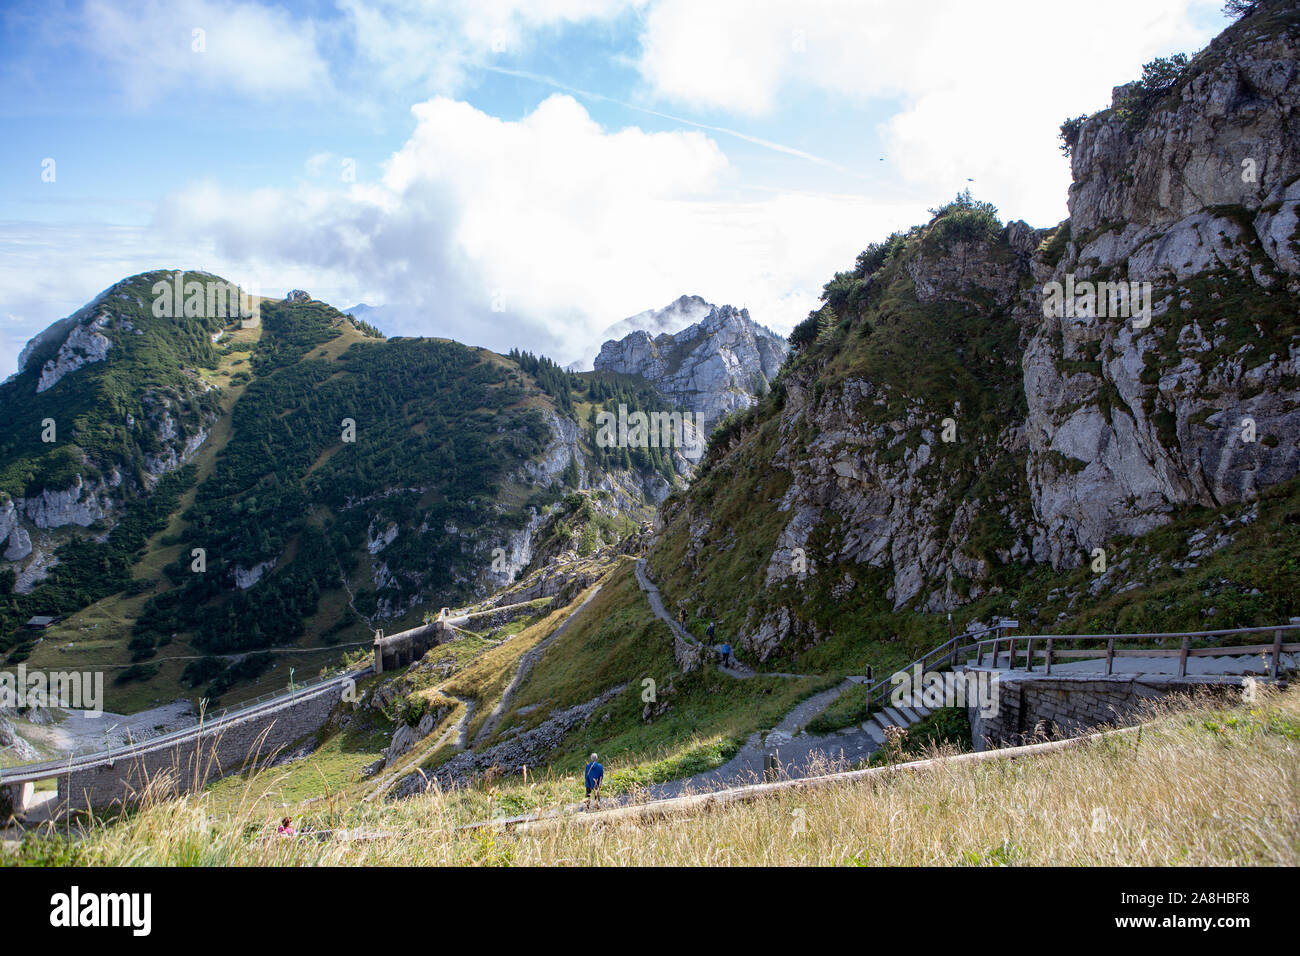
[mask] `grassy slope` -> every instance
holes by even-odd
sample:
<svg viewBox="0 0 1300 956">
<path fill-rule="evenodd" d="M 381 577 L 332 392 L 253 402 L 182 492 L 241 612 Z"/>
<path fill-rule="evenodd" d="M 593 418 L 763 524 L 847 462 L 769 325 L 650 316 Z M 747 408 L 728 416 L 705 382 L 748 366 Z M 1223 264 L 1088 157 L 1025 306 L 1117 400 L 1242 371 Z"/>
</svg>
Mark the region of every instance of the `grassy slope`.
<svg viewBox="0 0 1300 956">
<path fill-rule="evenodd" d="M 549 769 L 558 774 L 577 773 L 591 751 L 599 752 L 610 771 L 613 789 L 709 770 L 726 761 L 752 732 L 774 725 L 797 701 L 825 687 L 826 681 L 762 677 L 740 682 L 707 667 L 686 676 L 677 672 L 669 629 L 651 613 L 628 562 L 613 573 L 600 594 L 539 661 L 498 728 L 498 738 L 512 727 L 527 729 L 543 722 L 552 711 L 587 701 L 613 686 L 626 682 L 627 688 L 594 716 L 591 722 L 570 734 L 549 760 Z M 647 722 L 641 717 L 651 686 L 644 681 L 652 681 L 657 704 L 668 704 L 666 712 Z M 520 708 L 537 708 L 522 716 Z"/>
<path fill-rule="evenodd" d="M 1249 705 L 1167 713 L 1141 735 L 1019 761 L 945 766 L 926 773 L 891 776 L 866 784 L 843 784 L 809 792 L 787 791 L 761 801 L 645 822 L 628 821 L 598 828 L 575 821 L 524 832 L 451 830 L 467 813 L 494 807 L 486 796 L 477 805 L 453 804 L 438 796 L 344 810 L 321 807 L 305 823 L 352 826 L 390 836 L 362 842 L 253 840 L 250 835 L 265 831 L 271 814 L 257 805 L 214 816 L 210 797 L 167 802 L 144 810 L 119 826 L 96 825 L 75 844 L 34 835 L 15 852 L 18 862 L 95 864 L 412 865 L 973 865 L 1300 865 L 1300 688 Z"/>
<path fill-rule="evenodd" d="M 685 676 L 676 672 L 668 629 L 653 616 L 632 575 L 630 562 L 623 561 L 609 574 L 600 592 L 538 661 L 506 710 L 489 746 L 514 730 L 535 727 L 556 710 L 584 702 L 621 683 L 629 687 L 570 735 L 550 758 L 541 778 L 485 779 L 447 799 L 470 817 L 504 807 L 514 812 L 569 801 L 581 795 L 580 770 L 589 751 L 601 752 L 612 792 L 713 769 L 729 759 L 751 733 L 772 726 L 801 699 L 828 686 L 831 680 L 760 677 L 739 682 L 710 668 Z M 358 807 L 377 781 L 360 778 L 360 770 L 381 755 L 401 713 L 418 714 L 426 703 L 449 708 L 432 733 L 385 773 L 395 779 L 419 767 L 432 770 L 458 752 L 450 742 L 430 750 L 463 717 L 466 703 L 472 703 L 471 740 L 514 676 L 523 655 L 547 638 L 572 614 L 589 590 L 568 605 L 504 631 L 505 640 L 487 641 L 469 636 L 431 651 L 424 661 L 398 674 L 368 679 L 361 690 L 392 680 L 402 680 L 404 692 L 380 717 L 363 708 L 357 724 L 340 731 L 335 723 L 322 732 L 312 755 L 254 776 L 227 778 L 210 789 L 220 806 L 228 809 L 244 801 L 267 809 L 288 805 L 317 812 L 326 800 L 336 808 Z M 643 678 L 654 679 L 659 701 L 670 704 L 665 713 L 643 722 Z M 453 667 L 449 675 L 440 674 L 443 664 Z"/>
<path fill-rule="evenodd" d="M 192 688 L 180 678 L 187 663 L 205 654 L 182 632 L 148 662 L 160 669 L 149 681 L 114 684 L 113 679 L 132 658 L 127 648 L 132 625 L 148 599 L 166 589 L 161 569 L 181 556 L 187 521 L 182 517 L 194 502 L 197 488 L 213 471 L 232 434 L 232 410 L 249 386 L 242 376 L 232 384 L 231 378 L 240 373 L 254 374 L 248 351 L 222 352 L 216 368 L 200 370 L 203 377 L 220 388 L 221 416 L 195 459 L 199 480 L 186 492 L 164 530 L 152 538 L 132 573 L 137 581 L 153 581 L 155 586 L 135 595 L 118 593 L 90 605 L 43 634 L 28 660 L 28 667 L 47 669 L 109 669 L 106 691 L 108 710 L 132 712 L 185 697 L 197 700 L 205 688 Z M 340 631 L 335 625 L 347 612 L 348 595 L 342 588 L 324 591 L 315 614 L 305 620 L 305 634 L 290 646 L 278 648 L 273 667 L 257 679 L 243 682 L 224 696 L 227 701 L 246 699 L 287 686 L 291 667 L 296 681 L 314 675 L 357 642 L 368 643 L 371 635 L 364 622 L 357 621 Z M 376 342 L 345 322 L 338 324 L 336 338 L 309 348 L 307 357 L 337 362 L 352 345 Z M 260 326 L 226 333 L 220 346 L 242 343 L 255 346 L 264 329 Z M 419 623 L 424 609 L 416 608 L 385 626 L 390 632 Z M 352 574 L 353 586 L 373 576 L 372 558 L 365 554 L 360 565 Z M 514 369 L 512 361 L 477 348 L 474 352 L 492 364 Z M 549 396 L 535 395 L 529 401 L 550 409 Z M 332 629 L 328 642 L 321 638 Z"/>
</svg>

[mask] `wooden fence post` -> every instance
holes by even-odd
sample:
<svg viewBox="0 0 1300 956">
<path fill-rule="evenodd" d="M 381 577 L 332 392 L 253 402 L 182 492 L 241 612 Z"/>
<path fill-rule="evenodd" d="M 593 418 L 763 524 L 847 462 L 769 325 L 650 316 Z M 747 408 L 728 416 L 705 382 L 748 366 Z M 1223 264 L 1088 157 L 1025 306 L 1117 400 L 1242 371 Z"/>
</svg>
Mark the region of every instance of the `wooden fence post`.
<svg viewBox="0 0 1300 956">
<path fill-rule="evenodd" d="M 1276 630 L 1272 651 L 1272 657 L 1271 676 L 1274 681 L 1277 681 L 1280 671 L 1280 661 L 1282 642 L 1282 630 Z"/>
<path fill-rule="evenodd" d="M 1188 652 L 1190 648 L 1190 636 L 1184 635 L 1182 642 L 1180 655 L 1179 674 L 1180 677 L 1185 677 L 1187 668 Z"/>
<path fill-rule="evenodd" d="M 1113 670 L 1114 647 L 1115 639 L 1113 635 L 1107 639 L 1106 672 L 1108 676 L 1112 674 Z"/>
<path fill-rule="evenodd" d="M 1053 658 L 1053 639 L 1050 635 L 1047 639 L 1046 656 L 1046 661 L 1045 672 L 1049 677 L 1051 674 Z"/>
<path fill-rule="evenodd" d="M 1031 636 L 1027 638 L 1026 661 L 1026 668 L 1028 672 L 1032 672 L 1033 668 L 1033 637 Z"/>
</svg>

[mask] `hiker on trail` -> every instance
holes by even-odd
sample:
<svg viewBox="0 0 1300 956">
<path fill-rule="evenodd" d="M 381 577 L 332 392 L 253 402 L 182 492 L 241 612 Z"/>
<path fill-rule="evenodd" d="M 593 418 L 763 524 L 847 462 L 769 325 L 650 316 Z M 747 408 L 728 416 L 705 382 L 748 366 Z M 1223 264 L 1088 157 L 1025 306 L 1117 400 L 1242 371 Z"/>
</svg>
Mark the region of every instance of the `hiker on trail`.
<svg viewBox="0 0 1300 956">
<path fill-rule="evenodd" d="M 281 823 L 276 832 L 280 836 L 288 838 L 296 836 L 296 832 L 290 817 L 287 816 L 282 819 Z"/>
<path fill-rule="evenodd" d="M 731 646 L 728 642 L 724 642 L 720 648 L 721 658 L 723 666 L 734 666 L 735 661 L 732 655 L 732 650 Z"/>
<path fill-rule="evenodd" d="M 713 646 L 715 642 L 715 623 L 711 620 L 708 625 L 706 633 L 709 646 Z"/>
<path fill-rule="evenodd" d="M 679 612 L 679 622 L 682 627 L 685 628 L 686 622 L 686 611 L 683 607 Z"/>
<path fill-rule="evenodd" d="M 584 809 L 589 809 L 594 794 L 597 808 L 599 806 L 599 791 L 603 778 L 603 766 L 598 762 L 597 753 L 592 753 L 584 771 L 584 778 L 586 790 L 586 799 L 584 803 Z"/>
</svg>

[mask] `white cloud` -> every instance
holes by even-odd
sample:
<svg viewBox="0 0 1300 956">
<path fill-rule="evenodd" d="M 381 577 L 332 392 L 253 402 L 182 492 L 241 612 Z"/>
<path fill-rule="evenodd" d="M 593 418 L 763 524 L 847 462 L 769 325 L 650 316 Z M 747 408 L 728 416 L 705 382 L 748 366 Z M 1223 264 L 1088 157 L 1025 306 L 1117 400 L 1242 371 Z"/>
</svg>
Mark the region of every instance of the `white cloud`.
<svg viewBox="0 0 1300 956">
<path fill-rule="evenodd" d="M 310 20 L 296 20 L 279 8 L 226 0 L 135 0 L 126 3 L 91 0 L 85 4 L 81 26 L 81 42 L 94 54 L 112 66 L 130 100 L 146 106 L 173 89 L 193 87 L 234 93 L 259 99 L 290 94 L 315 97 L 328 92 L 330 83 L 326 64 L 318 49 L 317 29 Z"/>
<path fill-rule="evenodd" d="M 906 182 L 927 187 L 943 199 L 973 177 L 977 196 L 997 202 L 1005 213 L 1046 225 L 1063 215 L 1068 169 L 1057 151 L 1056 133 L 1064 117 L 1108 106 L 1111 87 L 1138 75 L 1141 62 L 1176 49 L 1194 50 L 1207 42 L 1211 34 L 1194 25 L 1194 17 L 1220 5 L 1217 0 L 1092 0 L 1084 19 L 1075 5 L 1026 0 L 975 3 L 964 0 L 903 4 L 886 0 L 849 4 L 832 0 L 719 0 L 704 7 L 689 0 L 661 0 L 646 16 L 639 67 L 655 95 L 694 107 L 758 115 L 779 111 L 786 97 L 809 89 L 854 103 L 897 97 L 902 107 L 881 126 L 890 162 Z"/>
<path fill-rule="evenodd" d="M 864 243 L 917 219 L 922 210 L 871 203 L 866 198 L 780 192 L 732 199 L 732 169 L 718 144 L 701 132 L 648 133 L 636 128 L 605 130 L 571 97 L 556 94 L 515 123 L 494 118 L 462 102 L 438 97 L 415 107 L 416 131 L 386 163 L 381 181 L 333 191 L 306 184 L 295 189 L 232 194 L 213 184 L 200 184 L 165 202 L 155 227 L 184 247 L 206 242 L 204 262 L 256 263 L 264 276 L 286 269 L 313 274 L 309 291 L 333 290 L 341 307 L 357 301 L 408 305 L 397 332 L 448 335 L 501 350 L 515 345 L 544 349 L 564 361 L 593 355 L 602 329 L 618 319 L 689 293 L 749 307 L 758 320 L 787 330 L 813 305 L 832 267 L 848 267 Z"/>
<path fill-rule="evenodd" d="M 432 0 L 341 0 L 339 5 L 346 18 L 348 35 L 359 59 L 375 71 L 370 77 L 389 90 L 416 87 L 428 92 L 451 93 L 461 88 L 470 69 L 519 52 L 544 28 L 609 18 L 641 4 L 644 0 Z"/>
<path fill-rule="evenodd" d="M 1093 0 L 1084 25 L 1076 9 L 1026 0 L 983 3 L 939 0 L 921 6 L 879 2 L 720 0 L 704 5 L 682 0 L 340 0 L 341 15 L 319 25 L 274 8 L 223 0 L 134 0 L 126 5 L 89 0 L 83 33 L 141 103 L 192 84 L 251 97 L 338 95 L 356 73 L 372 85 L 454 87 L 497 54 L 538 43 L 557 25 L 603 21 L 636 9 L 643 51 L 638 65 L 652 95 L 696 108 L 753 116 L 819 101 L 831 154 L 840 107 L 874 101 L 892 170 L 915 202 L 757 188 L 742 178 L 713 137 L 745 125 L 732 116 L 687 132 L 602 129 L 572 97 L 554 95 L 518 121 L 504 121 L 441 95 L 414 108 L 415 130 L 384 166 L 379 181 L 349 183 L 336 153 L 303 155 L 298 187 L 237 193 L 218 183 L 199 183 L 162 201 L 153 226 L 36 231 L 15 258 L 0 259 L 0 286 L 6 289 L 3 353 L 23 325 L 28 336 L 124 274 L 160 267 L 208 268 L 277 294 L 297 285 L 345 306 L 357 301 L 409 305 L 396 332 L 443 334 L 501 349 L 516 345 L 547 350 L 562 360 L 591 356 L 599 331 L 618 319 L 690 293 L 749 307 L 758 320 L 786 330 L 815 304 L 820 285 L 868 242 L 926 218 L 923 206 L 944 201 L 973 177 L 976 196 L 996 202 L 1004 215 L 1047 226 L 1062 215 L 1069 168 L 1056 149 L 1056 127 L 1064 117 L 1105 106 L 1111 86 L 1134 76 L 1151 55 L 1202 46 L 1209 36 L 1192 21 L 1220 0 Z M 56 305 L 49 276 L 80 299 Z M 193 28 L 206 28 L 206 53 L 191 51 Z M 320 50 L 329 50 L 336 75 L 332 80 Z"/>
</svg>

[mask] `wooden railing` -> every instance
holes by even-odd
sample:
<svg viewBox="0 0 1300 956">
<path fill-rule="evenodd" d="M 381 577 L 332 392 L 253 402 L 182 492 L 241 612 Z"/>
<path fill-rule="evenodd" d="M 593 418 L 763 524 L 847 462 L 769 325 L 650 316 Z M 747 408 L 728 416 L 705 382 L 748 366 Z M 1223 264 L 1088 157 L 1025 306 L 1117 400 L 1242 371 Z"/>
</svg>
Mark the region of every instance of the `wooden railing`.
<svg viewBox="0 0 1300 956">
<path fill-rule="evenodd" d="M 1300 630 L 1300 623 L 1264 627 L 1219 629 L 1203 631 L 1136 634 L 1046 635 L 1018 635 L 1002 634 L 976 642 L 975 666 L 982 666 L 987 652 L 990 667 L 998 667 L 1000 659 L 1005 655 L 1007 669 L 1018 670 L 1017 661 L 1023 659 L 1022 669 L 1033 672 L 1036 661 L 1044 661 L 1044 674 L 1051 675 L 1053 662 L 1065 659 L 1105 659 L 1107 676 L 1113 673 L 1114 659 L 1120 657 L 1179 658 L 1178 676 L 1186 677 L 1188 658 L 1268 654 L 1271 658 L 1270 677 L 1276 681 L 1281 671 L 1281 655 L 1300 652 L 1300 643 L 1284 643 L 1284 632 Z M 1272 635 L 1271 644 L 1223 645 L 1192 648 L 1192 641 L 1258 633 Z M 1106 643 L 1104 647 L 1085 648 L 1060 646 L 1090 641 Z M 1128 645 L 1159 642 L 1155 647 L 1116 647 L 1117 642 Z M 1179 647 L 1164 647 L 1164 641 L 1177 640 Z"/>
<path fill-rule="evenodd" d="M 1275 681 L 1281 671 L 1281 655 L 1300 653 L 1300 643 L 1283 643 L 1283 633 L 1289 631 L 1300 631 L 1300 623 L 1251 628 L 1233 628 L 1202 631 L 1137 634 L 1049 635 L 1011 635 L 1000 623 L 956 635 L 898 670 L 911 673 L 919 664 L 922 675 L 944 666 L 954 667 L 961 655 L 974 652 L 974 666 L 985 666 L 985 655 L 989 657 L 988 667 L 997 667 L 999 658 L 1006 655 L 1008 669 L 1017 669 L 1017 660 L 1023 658 L 1022 669 L 1033 672 L 1035 660 L 1044 661 L 1044 674 L 1051 675 L 1053 662 L 1065 659 L 1102 658 L 1106 660 L 1106 675 L 1112 675 L 1114 659 L 1118 657 L 1179 657 L 1178 676 L 1185 678 L 1188 658 L 1266 654 L 1271 656 L 1270 677 Z M 1192 648 L 1192 640 L 1270 632 L 1274 640 L 1269 644 L 1229 645 Z M 894 678 L 892 674 L 871 684 L 867 694 L 869 707 L 884 705 Z M 1125 644 L 1171 640 L 1179 641 L 1177 649 L 1160 646 L 1142 648 L 1116 647 L 1116 641 Z M 1105 648 L 1059 648 L 1058 644 L 1104 640 Z"/>
</svg>

